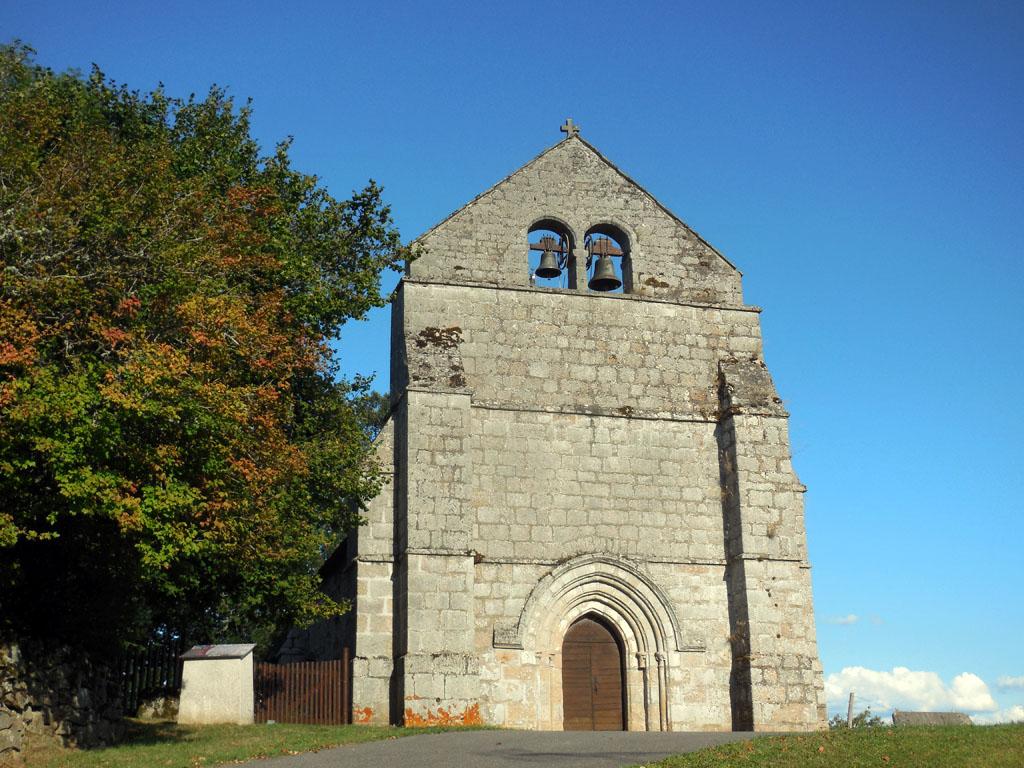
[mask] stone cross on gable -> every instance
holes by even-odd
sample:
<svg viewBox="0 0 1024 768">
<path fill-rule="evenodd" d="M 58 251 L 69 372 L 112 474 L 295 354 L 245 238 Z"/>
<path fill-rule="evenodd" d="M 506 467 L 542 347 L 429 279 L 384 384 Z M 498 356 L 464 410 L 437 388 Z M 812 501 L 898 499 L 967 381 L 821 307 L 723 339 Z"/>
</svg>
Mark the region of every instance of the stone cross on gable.
<svg viewBox="0 0 1024 768">
<path fill-rule="evenodd" d="M 560 131 L 567 134 L 567 138 L 578 135 L 580 131 L 580 126 L 574 124 L 571 117 L 566 119 L 565 123 L 560 127 Z"/>
</svg>

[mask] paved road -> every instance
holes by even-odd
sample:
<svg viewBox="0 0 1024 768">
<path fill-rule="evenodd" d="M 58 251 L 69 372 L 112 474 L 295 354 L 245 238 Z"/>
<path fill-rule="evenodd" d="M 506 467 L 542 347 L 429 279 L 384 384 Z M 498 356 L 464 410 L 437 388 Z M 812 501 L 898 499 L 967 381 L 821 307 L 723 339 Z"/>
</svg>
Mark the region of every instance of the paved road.
<svg viewBox="0 0 1024 768">
<path fill-rule="evenodd" d="M 552 766 L 556 768 L 619 768 L 658 760 L 666 756 L 753 737 L 751 733 L 534 732 L 525 731 L 470 731 L 420 735 L 335 748 L 315 753 L 248 763 L 249 768 L 530 768 L 537 766 Z"/>
</svg>

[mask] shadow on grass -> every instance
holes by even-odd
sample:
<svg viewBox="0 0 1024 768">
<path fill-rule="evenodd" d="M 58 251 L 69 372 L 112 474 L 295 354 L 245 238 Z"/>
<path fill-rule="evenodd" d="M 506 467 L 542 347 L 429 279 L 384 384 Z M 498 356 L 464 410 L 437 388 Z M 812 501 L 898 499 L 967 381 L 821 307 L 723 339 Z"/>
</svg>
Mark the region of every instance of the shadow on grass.
<svg viewBox="0 0 1024 768">
<path fill-rule="evenodd" d="M 161 743 L 187 741 L 195 738 L 197 734 L 197 729 L 187 726 L 182 726 L 173 721 L 157 721 L 141 720 L 126 718 L 124 734 L 115 746 L 138 745 L 149 745 Z M 101 749 L 106 747 L 96 747 L 90 749 Z"/>
<path fill-rule="evenodd" d="M 137 768 L 150 765 L 171 768 L 194 768 L 201 764 L 213 765 L 230 764 L 254 759 L 322 750 L 336 746 L 452 730 L 448 728 L 403 729 L 383 726 L 274 724 L 183 726 L 171 721 L 125 719 L 123 736 L 117 744 L 103 747 L 67 749 L 50 744 L 27 750 L 17 768 Z"/>
</svg>

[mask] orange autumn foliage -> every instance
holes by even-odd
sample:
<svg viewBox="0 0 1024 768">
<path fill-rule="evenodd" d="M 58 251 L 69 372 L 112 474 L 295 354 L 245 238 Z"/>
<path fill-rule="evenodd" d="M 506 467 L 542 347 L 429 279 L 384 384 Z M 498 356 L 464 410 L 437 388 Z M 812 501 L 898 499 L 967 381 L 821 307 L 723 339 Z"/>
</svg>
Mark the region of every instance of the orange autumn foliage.
<svg viewBox="0 0 1024 768">
<path fill-rule="evenodd" d="M 215 88 L 203 99 L 177 100 L 157 91 L 145 96 L 109 82 L 97 71 L 86 79 L 37 67 L 28 48 L 0 47 L 0 260 L 0 490 L 13 512 L 0 516 L 0 585 L 6 596 L 0 627 L 100 645 L 140 637 L 153 625 L 173 627 L 211 639 L 270 633 L 274 626 L 336 614 L 346 607 L 321 595 L 316 571 L 324 556 L 359 519 L 360 506 L 380 488 L 362 401 L 368 390 L 366 381 L 339 382 L 333 342 L 344 322 L 382 304 L 379 274 L 407 257 L 375 183 L 342 201 L 290 166 L 286 142 L 265 156 L 249 135 L 249 112 Z M 52 599 L 33 599 L 41 589 Z"/>
</svg>

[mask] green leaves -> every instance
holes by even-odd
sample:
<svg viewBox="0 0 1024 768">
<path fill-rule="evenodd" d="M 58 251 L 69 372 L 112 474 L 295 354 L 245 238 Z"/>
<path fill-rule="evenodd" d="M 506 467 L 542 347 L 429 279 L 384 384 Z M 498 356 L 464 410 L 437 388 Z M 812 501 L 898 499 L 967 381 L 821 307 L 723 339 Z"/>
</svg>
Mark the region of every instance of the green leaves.
<svg viewBox="0 0 1024 768">
<path fill-rule="evenodd" d="M 321 595 L 316 571 L 325 553 L 360 519 L 359 510 L 381 485 L 371 451 L 372 421 L 379 419 L 382 403 L 369 404 L 366 381 L 337 382 L 330 345 L 343 323 L 382 303 L 379 274 L 407 257 L 375 182 L 346 200 L 335 200 L 311 177 L 291 169 L 286 142 L 265 158 L 249 134 L 249 104 L 238 109 L 222 88 L 182 101 L 162 93 L 140 94 L 106 80 L 97 69 L 86 79 L 37 67 L 24 46 L 0 48 L 0 435 L 0 632 L 32 632 L 103 647 L 137 638 L 157 624 L 175 627 L 205 641 L 269 633 L 275 625 L 332 614 L 344 608 Z M 51 598 L 43 603 L 32 598 L 42 588 Z M 83 614 L 103 619 L 70 622 Z"/>
</svg>

